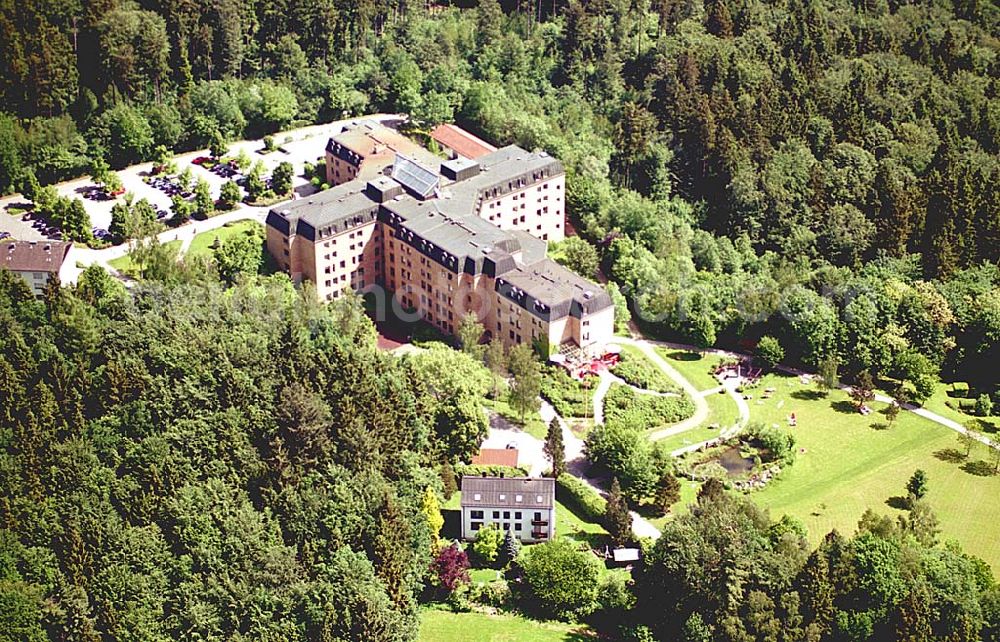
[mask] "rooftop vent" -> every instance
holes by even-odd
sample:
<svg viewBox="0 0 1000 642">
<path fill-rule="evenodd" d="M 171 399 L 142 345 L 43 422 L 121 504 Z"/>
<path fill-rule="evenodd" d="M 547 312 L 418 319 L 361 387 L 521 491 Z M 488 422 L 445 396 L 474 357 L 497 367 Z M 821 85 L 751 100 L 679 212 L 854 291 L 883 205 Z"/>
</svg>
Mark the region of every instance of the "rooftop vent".
<svg viewBox="0 0 1000 642">
<path fill-rule="evenodd" d="M 583 297 L 585 300 L 589 300 L 594 297 L 594 293 L 593 292 L 588 290 L 583 292 Z"/>
</svg>

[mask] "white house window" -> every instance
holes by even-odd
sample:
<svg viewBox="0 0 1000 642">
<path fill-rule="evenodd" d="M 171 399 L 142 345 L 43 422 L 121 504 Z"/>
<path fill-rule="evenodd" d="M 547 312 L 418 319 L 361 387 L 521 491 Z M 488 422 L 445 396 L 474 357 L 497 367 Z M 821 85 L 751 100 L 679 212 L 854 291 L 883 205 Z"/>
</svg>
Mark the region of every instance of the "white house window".
<svg viewBox="0 0 1000 642">
<path fill-rule="evenodd" d="M 474 500 L 477 501 L 481 501 L 481 495 L 480 493 L 476 493 L 475 495 L 474 493 Z"/>
<path fill-rule="evenodd" d="M 523 496 L 519 494 L 515 495 L 515 502 L 517 503 L 521 503 L 523 500 Z"/>
<path fill-rule="evenodd" d="M 543 503 L 543 499 L 542 495 L 537 495 L 536 498 L 536 503 L 540 504 Z"/>
<path fill-rule="evenodd" d="M 506 495 L 504 494 L 500 494 L 499 496 L 499 500 L 501 501 L 505 501 L 506 499 Z"/>
</svg>

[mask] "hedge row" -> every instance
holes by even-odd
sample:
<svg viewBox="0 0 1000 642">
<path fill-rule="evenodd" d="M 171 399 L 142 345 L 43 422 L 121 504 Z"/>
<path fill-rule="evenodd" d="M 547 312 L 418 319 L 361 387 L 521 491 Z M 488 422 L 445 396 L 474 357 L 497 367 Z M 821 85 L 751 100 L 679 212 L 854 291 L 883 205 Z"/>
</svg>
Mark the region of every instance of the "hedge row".
<svg viewBox="0 0 1000 642">
<path fill-rule="evenodd" d="M 636 387 L 657 392 L 677 392 L 679 389 L 674 382 L 643 354 L 627 351 L 623 351 L 620 356 L 620 361 L 612 369 L 613 373 L 630 384 Z"/>
<path fill-rule="evenodd" d="M 598 523 L 603 523 L 607 501 L 595 490 L 580 479 L 568 473 L 564 473 L 557 478 L 557 499 L 586 521 Z"/>
<path fill-rule="evenodd" d="M 456 467 L 456 473 L 459 478 L 466 476 L 506 477 L 524 477 L 528 476 L 528 471 L 521 467 L 513 467 L 501 465 L 479 465 L 467 464 Z"/>
</svg>

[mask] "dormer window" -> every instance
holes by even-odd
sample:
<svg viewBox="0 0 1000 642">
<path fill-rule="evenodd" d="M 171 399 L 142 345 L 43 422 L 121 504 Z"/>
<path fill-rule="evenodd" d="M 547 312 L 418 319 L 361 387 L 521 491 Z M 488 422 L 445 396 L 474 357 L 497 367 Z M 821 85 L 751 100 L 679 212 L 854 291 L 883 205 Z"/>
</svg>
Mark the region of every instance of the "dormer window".
<svg viewBox="0 0 1000 642">
<path fill-rule="evenodd" d="M 540 504 L 543 503 L 543 496 L 541 495 L 536 495 L 536 503 Z"/>
<path fill-rule="evenodd" d="M 517 503 L 521 503 L 523 500 L 523 496 L 519 494 L 517 495 L 515 495 L 515 502 Z"/>
<path fill-rule="evenodd" d="M 500 494 L 499 496 L 499 500 L 501 501 L 505 501 L 506 499 L 506 495 L 504 494 Z"/>
<path fill-rule="evenodd" d="M 474 496 L 474 501 L 481 501 L 482 497 L 480 493 L 475 493 Z"/>
</svg>

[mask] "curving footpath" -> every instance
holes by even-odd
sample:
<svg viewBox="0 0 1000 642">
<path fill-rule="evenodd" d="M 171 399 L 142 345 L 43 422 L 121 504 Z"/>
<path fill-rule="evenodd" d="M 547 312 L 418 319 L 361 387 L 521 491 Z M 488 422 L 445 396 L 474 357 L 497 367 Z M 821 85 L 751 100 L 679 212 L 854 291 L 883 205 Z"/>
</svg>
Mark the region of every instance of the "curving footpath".
<svg viewBox="0 0 1000 642">
<path fill-rule="evenodd" d="M 597 479 L 588 477 L 586 473 L 589 467 L 589 463 L 586 458 L 584 448 L 584 442 L 571 431 L 565 421 L 548 402 L 542 398 L 540 412 L 543 421 L 548 422 L 555 418 L 562 431 L 564 445 L 565 459 L 569 472 L 583 481 L 602 496 L 607 496 L 607 491 L 599 484 Z M 656 539 L 662 534 L 657 528 L 634 511 L 630 511 L 632 518 L 632 531 L 638 537 L 645 537 Z M 537 440 L 539 449 L 545 447 L 541 441 Z"/>
<path fill-rule="evenodd" d="M 903 404 L 903 409 L 959 433 L 967 434 L 968 430 L 961 424 L 925 408 L 912 404 Z M 749 354 L 717 349 L 701 349 L 690 345 L 672 342 L 649 340 L 643 339 L 642 342 L 657 346 L 734 358 L 751 358 Z M 777 369 L 784 372 L 798 376 L 815 374 L 794 367 L 779 365 Z M 989 447 L 1000 449 L 1000 441 L 994 441 L 983 435 L 975 435 L 976 440 Z M 875 400 L 884 403 L 890 403 L 894 400 L 886 395 L 876 393 Z M 635 339 L 627 340 L 616 336 L 616 341 L 629 342 Z M 746 406 L 745 402 L 740 397 L 736 403 Z M 840 389 L 849 390 L 851 386 L 841 385 Z M 741 406 L 741 417 L 743 411 Z"/>
</svg>

